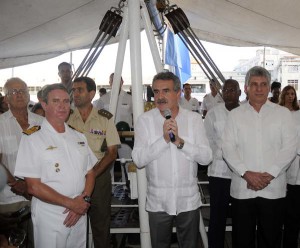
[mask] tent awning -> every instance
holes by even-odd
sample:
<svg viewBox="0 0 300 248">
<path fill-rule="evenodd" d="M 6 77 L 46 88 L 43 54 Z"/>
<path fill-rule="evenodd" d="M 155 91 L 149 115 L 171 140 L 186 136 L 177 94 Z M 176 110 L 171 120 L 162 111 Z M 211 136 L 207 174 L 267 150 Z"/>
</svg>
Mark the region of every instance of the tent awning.
<svg viewBox="0 0 300 248">
<path fill-rule="evenodd" d="M 99 26 L 107 10 L 118 5 L 119 1 L 113 0 L 25 0 L 21 1 L 15 0 L 2 0 L 0 4 L 0 20 L 1 24 L 0 41 L 0 68 L 7 68 L 44 60 L 61 54 L 68 51 L 89 47 L 98 32 Z M 227 45 L 238 46 L 268 46 L 283 50 L 300 55 L 300 18 L 300 0 L 267 0 L 263 1 L 255 0 L 250 1 L 244 0 L 172 0 L 169 4 L 177 4 L 186 14 L 194 31 L 201 40 Z M 117 43 L 117 37 L 111 41 Z"/>
</svg>

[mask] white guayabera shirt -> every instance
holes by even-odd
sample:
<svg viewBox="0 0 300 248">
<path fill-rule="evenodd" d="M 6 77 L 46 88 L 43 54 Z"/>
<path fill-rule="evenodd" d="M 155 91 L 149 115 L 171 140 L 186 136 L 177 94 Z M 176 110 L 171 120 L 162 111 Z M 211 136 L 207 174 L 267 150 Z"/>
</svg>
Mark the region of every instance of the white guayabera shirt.
<svg viewBox="0 0 300 248">
<path fill-rule="evenodd" d="M 180 107 L 178 115 L 175 119 L 178 126 L 178 134 L 185 142 L 183 148 L 179 149 L 173 143 L 167 143 L 163 137 L 163 124 L 165 119 L 157 108 L 151 110 L 141 115 L 138 120 L 135 126 L 135 143 L 132 155 L 134 161 L 139 168 L 145 167 L 148 184 L 146 210 L 153 212 L 163 211 L 171 215 L 175 215 L 180 213 L 197 209 L 201 204 L 199 189 L 197 184 L 198 180 L 197 175 L 198 163 L 206 165 L 212 161 L 212 153 L 205 132 L 201 116 L 197 113 L 184 109 Z"/>
<path fill-rule="evenodd" d="M 222 103 L 217 106 L 211 109 L 207 114 L 205 118 L 204 123 L 206 134 L 213 152 L 213 162 L 209 165 L 208 170 L 208 176 L 218 177 L 223 178 L 231 179 L 232 173 L 225 161 L 224 161 L 221 147 L 222 137 L 227 119 L 228 115 L 230 111 L 226 109 L 225 104 L 226 103 Z"/>
<path fill-rule="evenodd" d="M 286 170 L 296 156 L 297 135 L 292 115 L 288 109 L 268 101 L 261 107 L 259 114 L 248 102 L 239 107 L 230 111 L 224 132 L 222 143 L 223 156 L 233 171 L 231 186 L 231 196 L 237 199 L 246 199 L 260 197 L 271 199 L 276 199 L 285 197 L 286 193 Z M 275 177 L 268 186 L 261 190 L 255 191 L 247 188 L 247 182 L 241 176 L 247 171 L 266 172 Z"/>
<path fill-rule="evenodd" d="M 10 110 L 9 110 L 1 115 L 0 116 L 0 152 L 2 155 L 2 164 L 5 165 L 12 175 L 14 175 L 17 154 L 23 130 Z M 17 195 L 12 192 L 10 186 L 6 185 L 3 191 L 0 191 L 0 205 L 9 204 L 22 201 L 27 201 L 24 197 Z M 37 125 L 41 125 L 44 118 L 28 111 L 28 121 L 31 127 Z"/>
</svg>

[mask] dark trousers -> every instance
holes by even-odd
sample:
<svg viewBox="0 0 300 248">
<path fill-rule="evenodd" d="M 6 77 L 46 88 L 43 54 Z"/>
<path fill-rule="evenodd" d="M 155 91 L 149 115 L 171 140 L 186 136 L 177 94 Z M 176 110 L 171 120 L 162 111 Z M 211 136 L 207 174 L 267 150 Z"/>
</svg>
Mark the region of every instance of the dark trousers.
<svg viewBox="0 0 300 248">
<path fill-rule="evenodd" d="M 226 221 L 229 207 L 230 197 L 230 189 L 231 179 L 227 179 L 216 177 L 209 177 L 209 182 L 210 204 L 210 217 L 208 233 L 208 242 L 209 248 L 224 248 L 224 244 L 226 225 Z"/>
<path fill-rule="evenodd" d="M 298 239 L 300 227 L 300 185 L 289 185 L 288 183 L 287 188 L 286 204 L 285 215 L 284 227 L 283 244 L 283 248 L 298 248 Z"/>
<path fill-rule="evenodd" d="M 281 248 L 281 241 L 284 211 L 284 198 L 276 199 L 268 199 L 257 197 L 257 198 L 241 200 L 232 198 L 232 211 L 233 229 L 232 234 L 233 244 L 233 248 L 252 248 L 256 247 L 261 248 Z M 257 247 L 256 244 L 256 235 L 257 237 Z M 255 231 L 257 226 L 257 232 Z"/>
<path fill-rule="evenodd" d="M 27 218 L 19 224 L 18 223 L 18 227 L 26 231 L 26 236 L 25 241 L 24 241 L 22 246 L 20 247 L 33 248 L 34 248 L 33 225 L 32 220 L 31 218 Z M 13 204 L 0 205 L 0 213 L 6 214 L 10 214 L 17 211 L 23 207 L 26 206 L 30 206 L 30 202 L 28 201 L 20 201 L 22 202 L 11 203 Z M 10 227 L 1 226 L 0 230 L 1 229 L 9 228 Z M 8 237 L 10 232 L 8 229 L 7 233 Z"/>
<path fill-rule="evenodd" d="M 109 170 L 96 179 L 95 185 L 91 200 L 91 206 L 89 212 L 89 214 L 91 225 L 93 237 L 94 245 L 95 248 L 105 248 L 110 247 L 110 228 L 111 206 L 111 179 Z"/>
<path fill-rule="evenodd" d="M 180 248 L 198 248 L 199 228 L 199 220 L 200 216 L 199 209 L 195 210 L 181 213 L 176 216 L 168 214 L 164 212 L 149 212 L 149 218 L 150 232 L 152 248 L 169 248 L 171 245 L 171 240 L 173 224 L 174 220 L 176 221 L 176 227 L 178 243 Z"/>
</svg>

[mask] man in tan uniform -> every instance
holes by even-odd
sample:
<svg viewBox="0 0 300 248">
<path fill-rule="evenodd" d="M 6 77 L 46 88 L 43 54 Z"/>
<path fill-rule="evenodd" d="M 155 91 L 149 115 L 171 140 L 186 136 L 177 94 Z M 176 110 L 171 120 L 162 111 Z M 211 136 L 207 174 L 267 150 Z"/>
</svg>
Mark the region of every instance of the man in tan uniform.
<svg viewBox="0 0 300 248">
<path fill-rule="evenodd" d="M 117 147 L 120 143 L 120 139 L 113 120 L 111 113 L 105 110 L 99 110 L 93 107 L 92 103 L 91 103 L 96 93 L 96 84 L 90 77 L 79 77 L 74 80 L 72 88 L 74 102 L 76 109 L 71 112 L 68 122 L 69 125 L 82 132 L 83 132 L 87 139 L 90 147 L 98 159 L 99 160 L 95 167 L 96 177 L 96 181 L 94 190 L 91 201 L 91 207 L 89 213 L 90 217 L 94 243 L 94 248 L 106 248 L 110 246 L 110 215 L 111 193 L 111 179 L 109 169 L 112 162 L 116 159 L 117 153 Z"/>
</svg>

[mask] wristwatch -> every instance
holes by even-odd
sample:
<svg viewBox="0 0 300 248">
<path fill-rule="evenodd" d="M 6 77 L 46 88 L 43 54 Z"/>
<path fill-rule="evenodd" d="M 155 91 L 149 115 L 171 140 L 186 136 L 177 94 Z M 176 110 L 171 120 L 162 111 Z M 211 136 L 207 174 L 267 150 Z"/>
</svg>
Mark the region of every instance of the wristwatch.
<svg viewBox="0 0 300 248">
<path fill-rule="evenodd" d="M 91 203 L 91 197 L 90 196 L 86 196 L 82 199 L 84 199 L 84 201 L 88 202 L 86 203 Z"/>
<path fill-rule="evenodd" d="M 184 140 L 182 139 L 180 139 L 180 141 L 178 145 L 177 144 L 177 149 L 182 149 L 184 145 Z"/>
</svg>

